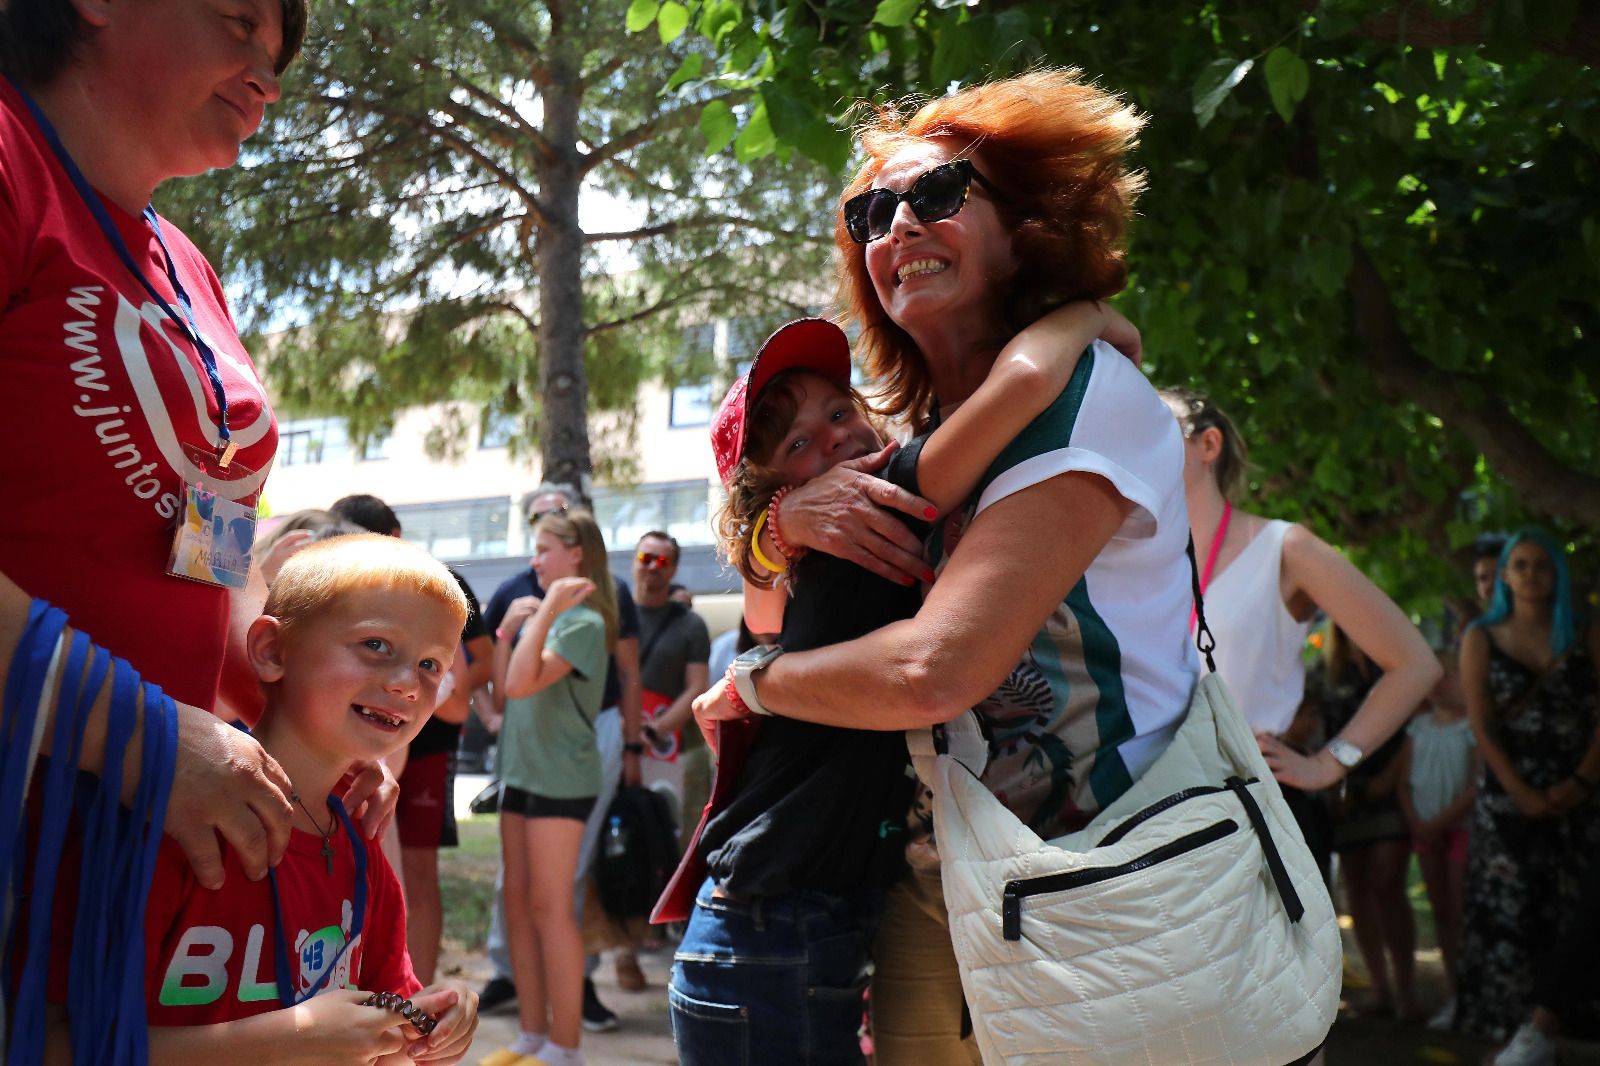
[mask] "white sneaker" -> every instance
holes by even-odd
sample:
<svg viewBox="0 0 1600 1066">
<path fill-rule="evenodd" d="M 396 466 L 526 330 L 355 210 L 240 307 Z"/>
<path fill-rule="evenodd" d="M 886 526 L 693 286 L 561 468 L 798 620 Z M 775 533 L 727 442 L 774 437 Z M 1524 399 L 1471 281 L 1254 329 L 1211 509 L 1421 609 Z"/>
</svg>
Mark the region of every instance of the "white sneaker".
<svg viewBox="0 0 1600 1066">
<path fill-rule="evenodd" d="M 1454 1025 L 1456 1009 L 1456 1001 L 1453 996 L 1426 1021 L 1425 1026 L 1428 1030 L 1438 1032 L 1447 1032 L 1453 1029 Z"/>
<path fill-rule="evenodd" d="M 1517 1030 L 1509 1043 L 1496 1054 L 1491 1061 L 1494 1066 L 1555 1066 L 1555 1045 L 1552 1039 L 1530 1023 L 1524 1023 Z"/>
</svg>

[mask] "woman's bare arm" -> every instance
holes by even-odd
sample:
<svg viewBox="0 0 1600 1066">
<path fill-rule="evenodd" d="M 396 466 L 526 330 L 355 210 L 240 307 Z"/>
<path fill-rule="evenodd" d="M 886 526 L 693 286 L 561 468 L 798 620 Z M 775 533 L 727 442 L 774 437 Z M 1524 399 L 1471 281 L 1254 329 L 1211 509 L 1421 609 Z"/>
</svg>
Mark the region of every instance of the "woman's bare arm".
<svg viewBox="0 0 1600 1066">
<path fill-rule="evenodd" d="M 864 637 L 822 649 L 783 655 L 755 677 L 760 702 L 783 716 L 835 726 L 887 730 L 911 728 L 947 721 L 989 695 L 1015 666 L 1032 639 L 1119 528 L 1132 507 L 1105 479 L 1086 473 L 1066 473 L 1002 499 L 976 516 L 915 618 L 886 626 Z M 729 717 L 720 681 L 696 705 L 707 718 Z M 1069 515 L 1074 535 L 1063 539 L 1060 530 Z"/>
<path fill-rule="evenodd" d="M 1303 594 L 1328 614 L 1384 673 L 1338 736 L 1370 756 L 1401 727 L 1443 673 L 1425 639 L 1398 607 L 1343 555 L 1308 530 L 1296 524 L 1285 536 L 1283 545 L 1282 584 L 1285 603 Z M 1347 772 L 1326 750 L 1305 758 L 1269 737 L 1261 739 L 1263 754 L 1277 779 L 1300 789 L 1315 790 L 1331 786 Z"/>
</svg>

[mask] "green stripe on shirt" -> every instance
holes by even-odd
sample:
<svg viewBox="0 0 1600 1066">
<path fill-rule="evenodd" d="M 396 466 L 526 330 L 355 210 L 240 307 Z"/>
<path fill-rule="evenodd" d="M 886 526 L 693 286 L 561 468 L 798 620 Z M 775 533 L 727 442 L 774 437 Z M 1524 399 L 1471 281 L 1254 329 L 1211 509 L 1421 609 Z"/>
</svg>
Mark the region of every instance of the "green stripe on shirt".
<svg viewBox="0 0 1600 1066">
<path fill-rule="evenodd" d="M 1118 747 L 1135 736 L 1121 676 L 1121 650 L 1116 638 L 1092 604 L 1086 577 L 1078 582 L 1065 601 L 1078 622 L 1082 636 L 1085 665 L 1098 690 L 1095 713 L 1099 744 L 1087 782 L 1101 810 L 1120 797 L 1134 782 Z"/>
</svg>

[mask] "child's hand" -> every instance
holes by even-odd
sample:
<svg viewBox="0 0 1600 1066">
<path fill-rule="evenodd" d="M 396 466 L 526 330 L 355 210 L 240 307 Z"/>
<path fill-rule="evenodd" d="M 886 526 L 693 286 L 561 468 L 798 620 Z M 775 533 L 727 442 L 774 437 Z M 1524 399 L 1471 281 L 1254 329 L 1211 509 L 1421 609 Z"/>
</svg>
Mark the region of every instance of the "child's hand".
<svg viewBox="0 0 1600 1066">
<path fill-rule="evenodd" d="M 1142 365 L 1142 340 L 1138 329 L 1120 313 L 1102 302 L 1099 306 L 1104 321 L 1098 337 L 1120 352 L 1137 366 Z"/>
<path fill-rule="evenodd" d="M 417 1063 L 435 1063 L 446 1066 L 460 1061 L 469 1049 L 478 1024 L 478 994 L 466 984 L 458 980 L 445 980 L 429 986 L 411 998 L 413 1004 L 439 1020 L 432 1034 L 413 1043 L 407 1053 Z"/>
<path fill-rule="evenodd" d="M 511 633 L 536 612 L 542 603 L 541 597 L 529 596 L 514 598 L 507 607 L 502 623 L 502 627 Z"/>
<path fill-rule="evenodd" d="M 595 591 L 595 584 L 586 578 L 576 577 L 567 577 L 556 580 L 546 591 L 545 601 L 541 608 L 549 611 L 552 616 L 558 615 L 582 602 Z"/>
<path fill-rule="evenodd" d="M 354 989 L 339 989 L 325 992 L 291 1008 L 297 1038 L 305 1041 L 308 1049 L 314 1049 L 315 1061 L 331 1064 L 357 1063 L 367 1066 L 405 1047 L 407 1042 L 400 1028 L 410 1024 L 394 1012 L 363 1005 L 370 993 Z"/>
</svg>

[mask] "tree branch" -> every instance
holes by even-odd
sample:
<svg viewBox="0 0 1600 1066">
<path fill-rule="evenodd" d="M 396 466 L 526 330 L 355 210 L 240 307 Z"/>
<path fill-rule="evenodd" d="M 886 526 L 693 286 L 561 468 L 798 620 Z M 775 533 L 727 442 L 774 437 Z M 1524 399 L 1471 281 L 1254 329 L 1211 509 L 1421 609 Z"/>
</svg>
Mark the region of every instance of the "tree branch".
<svg viewBox="0 0 1600 1066">
<path fill-rule="evenodd" d="M 590 244 L 607 241 L 636 240 L 659 236 L 670 235 L 685 229 L 725 225 L 738 225 L 748 229 L 788 237 L 794 237 L 813 243 L 820 243 L 820 239 L 804 233 L 773 226 L 758 220 L 731 215 L 711 215 L 667 222 L 628 231 L 619 231 L 585 234 L 585 242 Z"/>
<path fill-rule="evenodd" d="M 1469 12 L 1455 17 L 1429 12 L 1420 4 L 1401 4 L 1361 23 L 1355 33 L 1372 39 L 1425 48 L 1441 48 L 1480 45 L 1488 41 L 1488 4 L 1478 4 Z M 1591 4 L 1580 4 L 1563 31 L 1542 24 L 1532 28 L 1529 42 L 1536 51 L 1591 66 L 1600 61 L 1600 9 Z M 1305 6 L 1314 10 L 1321 7 L 1320 1 L 1308 0 Z"/>
<path fill-rule="evenodd" d="M 495 95 L 487 92 L 452 68 L 448 74 L 452 81 L 467 91 L 472 97 L 489 106 L 509 121 L 522 135 L 530 140 L 538 153 L 547 160 L 554 158 L 554 150 L 538 127 L 533 125 L 512 106 Z"/>
<path fill-rule="evenodd" d="M 499 178 L 502 185 L 524 202 L 531 217 L 540 225 L 548 224 L 547 215 L 537 197 L 523 186 L 518 176 L 490 157 L 480 148 L 448 126 L 437 125 L 422 116 L 384 106 L 371 100 L 363 99 L 357 106 L 368 112 L 418 130 L 456 149 Z M 323 95 L 319 99 L 334 106 L 351 106 L 348 99 Z"/>
<path fill-rule="evenodd" d="M 723 95 L 688 104 L 659 113 L 606 143 L 595 147 L 583 157 L 580 167 L 581 173 L 586 173 L 602 163 L 670 131 L 698 121 L 699 115 L 703 108 L 714 99 L 730 99 L 732 94 Z"/>
<path fill-rule="evenodd" d="M 586 327 L 584 332 L 586 337 L 590 337 L 627 326 L 646 319 L 672 308 L 692 301 L 696 297 L 715 289 L 711 286 L 701 286 L 687 290 L 677 290 L 673 296 L 664 298 L 649 306 L 620 318 Z"/>
<path fill-rule="evenodd" d="M 1465 435 L 1517 491 L 1523 503 L 1532 510 L 1593 528 L 1600 527 L 1600 478 L 1572 468 L 1545 447 L 1488 388 L 1462 389 L 1473 380 L 1470 376 L 1445 371 L 1417 355 L 1404 332 L 1386 284 L 1365 249 L 1356 242 L 1347 279 L 1360 353 L 1383 393 L 1393 399 L 1412 401 Z"/>
</svg>

